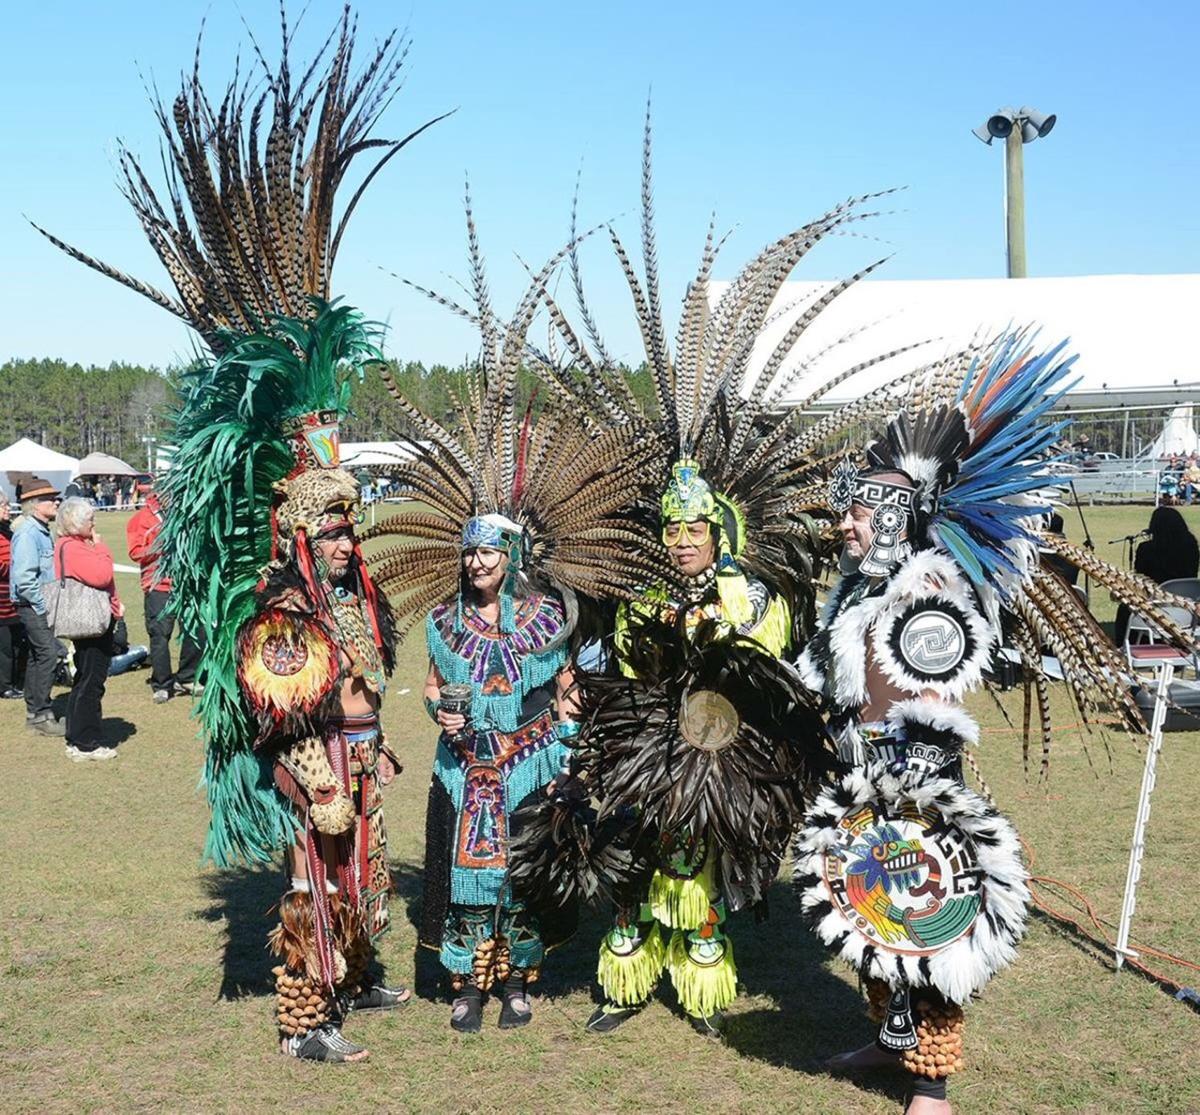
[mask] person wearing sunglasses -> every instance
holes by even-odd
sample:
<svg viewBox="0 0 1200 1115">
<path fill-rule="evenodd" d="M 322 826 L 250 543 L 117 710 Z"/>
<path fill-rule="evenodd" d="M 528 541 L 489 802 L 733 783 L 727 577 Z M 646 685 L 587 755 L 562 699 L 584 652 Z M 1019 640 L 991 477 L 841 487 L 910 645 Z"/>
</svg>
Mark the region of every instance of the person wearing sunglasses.
<svg viewBox="0 0 1200 1115">
<path fill-rule="evenodd" d="M 743 888 L 726 887 L 721 868 L 722 853 L 707 833 L 686 827 L 658 834 L 658 862 L 647 894 L 630 901 L 618 900 L 613 926 L 601 943 L 598 976 L 605 998 L 586 1025 L 594 1034 L 611 1032 L 646 1006 L 665 968 L 693 1028 L 705 1036 L 720 1037 L 725 1011 L 737 992 L 732 946 L 724 929 L 731 897 L 733 908 L 751 903 Z M 696 461 L 682 459 L 673 466 L 671 480 L 661 498 L 661 540 L 679 574 L 679 586 L 655 585 L 640 601 L 619 607 L 614 640 L 621 674 L 638 678 L 638 644 L 668 641 L 667 632 L 679 632 L 687 641 L 703 636 L 706 644 L 732 638 L 772 659 L 780 658 L 790 643 L 791 615 L 786 600 L 772 593 L 762 581 L 747 574 L 738 561 L 745 546 L 746 524 L 736 504 L 706 482 Z"/>
</svg>

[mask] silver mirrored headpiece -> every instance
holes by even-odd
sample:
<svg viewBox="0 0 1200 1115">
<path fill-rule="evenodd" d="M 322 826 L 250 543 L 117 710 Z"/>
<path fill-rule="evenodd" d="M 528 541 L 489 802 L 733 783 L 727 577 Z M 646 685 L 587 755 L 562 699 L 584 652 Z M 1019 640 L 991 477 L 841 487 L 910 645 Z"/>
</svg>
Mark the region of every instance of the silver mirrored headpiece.
<svg viewBox="0 0 1200 1115">
<path fill-rule="evenodd" d="M 870 549 L 859 565 L 859 572 L 870 577 L 884 577 L 889 575 L 911 550 L 906 539 L 902 537 L 908 525 L 910 513 L 895 501 L 889 500 L 876 506 L 872 514 L 871 525 L 874 533 Z"/>
</svg>

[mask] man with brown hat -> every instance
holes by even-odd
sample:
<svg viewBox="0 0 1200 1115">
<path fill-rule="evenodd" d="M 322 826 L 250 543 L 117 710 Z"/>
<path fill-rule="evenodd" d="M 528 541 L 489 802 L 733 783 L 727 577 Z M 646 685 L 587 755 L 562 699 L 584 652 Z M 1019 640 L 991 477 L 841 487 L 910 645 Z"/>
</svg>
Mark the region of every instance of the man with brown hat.
<svg viewBox="0 0 1200 1115">
<path fill-rule="evenodd" d="M 29 652 L 24 693 L 27 710 L 26 726 L 47 736 L 65 736 L 65 724 L 54 716 L 49 699 L 57 658 L 56 641 L 47 621 L 42 585 L 54 579 L 53 564 L 53 544 L 49 524 L 55 520 L 61 493 L 49 482 L 39 477 L 29 476 L 21 485 L 22 520 L 12 539 L 12 557 L 10 579 L 10 598 L 15 605 L 28 641 Z"/>
</svg>

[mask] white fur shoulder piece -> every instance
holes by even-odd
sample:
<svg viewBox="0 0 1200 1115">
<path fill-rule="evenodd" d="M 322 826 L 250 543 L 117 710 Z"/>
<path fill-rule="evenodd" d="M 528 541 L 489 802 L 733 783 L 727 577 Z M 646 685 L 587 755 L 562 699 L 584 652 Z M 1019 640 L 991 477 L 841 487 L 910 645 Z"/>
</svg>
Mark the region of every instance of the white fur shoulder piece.
<svg viewBox="0 0 1200 1115">
<path fill-rule="evenodd" d="M 896 730 L 907 724 L 921 724 L 940 732 L 951 733 L 964 743 L 974 745 L 978 743 L 979 729 L 977 722 L 960 707 L 931 698 L 914 698 L 894 703 L 887 713 L 886 722 L 889 729 Z"/>
<path fill-rule="evenodd" d="M 932 691 L 944 700 L 957 701 L 982 682 L 982 674 L 993 654 L 997 633 L 980 612 L 972 590 L 954 562 L 948 556 L 933 550 L 914 554 L 896 574 L 871 629 L 871 649 L 889 681 L 899 689 L 915 694 Z"/>
</svg>

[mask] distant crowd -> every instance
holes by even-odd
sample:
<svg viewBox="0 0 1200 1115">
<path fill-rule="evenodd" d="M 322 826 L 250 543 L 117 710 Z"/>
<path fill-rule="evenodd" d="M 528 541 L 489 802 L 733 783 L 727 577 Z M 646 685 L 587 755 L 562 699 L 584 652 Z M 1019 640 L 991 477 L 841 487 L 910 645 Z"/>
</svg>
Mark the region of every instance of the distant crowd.
<svg viewBox="0 0 1200 1115">
<path fill-rule="evenodd" d="M 153 701 L 163 703 L 178 693 L 196 693 L 194 680 L 201 650 L 190 638 L 182 641 L 177 670 L 172 667 L 170 642 L 175 622 L 168 608 L 170 583 L 157 574 L 156 541 L 163 517 L 158 500 L 149 483 L 140 484 L 133 494 L 143 502 L 126 526 L 127 553 L 139 565 L 149 646 L 130 647 L 124 620 L 125 608 L 116 589 L 113 553 L 95 533 L 96 506 L 81 494 L 64 496 L 52 483 L 27 473 L 19 482 L 21 517 L 11 524 L 8 500 L 0 500 L 0 577 L 10 588 L 0 595 L 0 699 L 25 699 L 27 728 L 42 735 L 64 738 L 67 756 L 75 761 L 112 759 L 116 753 L 103 736 L 101 707 L 107 677 L 149 660 Z M 71 685 L 63 717 L 52 709 L 51 690 L 56 681 Z"/>
<path fill-rule="evenodd" d="M 1160 503 L 1192 505 L 1200 494 L 1200 455 L 1194 452 L 1186 455 L 1177 454 L 1159 458 L 1162 470 L 1159 482 Z"/>
</svg>

